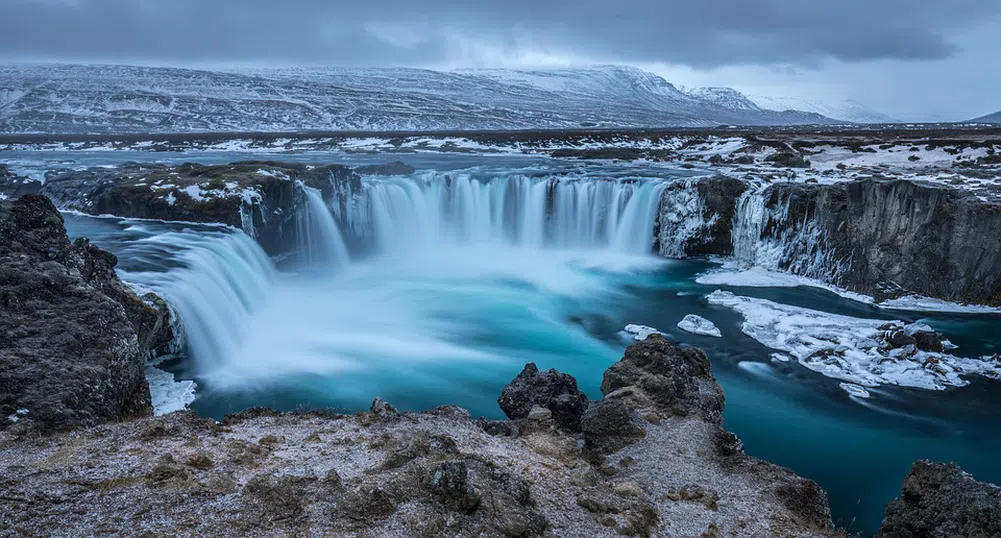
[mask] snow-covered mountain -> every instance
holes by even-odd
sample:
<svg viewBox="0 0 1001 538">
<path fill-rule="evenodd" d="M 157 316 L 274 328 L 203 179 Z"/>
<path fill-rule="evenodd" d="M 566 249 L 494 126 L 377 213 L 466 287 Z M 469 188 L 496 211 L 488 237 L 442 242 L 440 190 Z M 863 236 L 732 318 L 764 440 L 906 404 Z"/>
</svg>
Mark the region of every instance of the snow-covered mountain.
<svg viewBox="0 0 1001 538">
<path fill-rule="evenodd" d="M 703 87 L 699 88 L 681 88 L 688 95 L 714 103 L 722 107 L 734 110 L 753 112 L 758 111 L 792 111 L 818 114 L 841 122 L 858 123 L 898 123 L 899 120 L 873 110 L 855 101 L 847 100 L 834 103 L 785 97 L 777 97 L 758 95 L 746 95 L 734 89 L 726 87 Z"/>
<path fill-rule="evenodd" d="M 173 133 L 196 132 L 273 132 L 349 130 L 398 131 L 515 129 L 594 127 L 646 127 L 831 123 L 830 119 L 813 112 L 775 111 L 723 103 L 713 96 L 684 92 L 658 76 L 634 68 L 613 66 L 532 71 L 504 70 L 431 71 L 418 69 L 294 68 L 217 71 L 121 66 L 68 65 L 19 65 L 0 67 L 0 133 Z"/>
<path fill-rule="evenodd" d="M 899 123 L 899 120 L 871 109 L 860 103 L 850 100 L 846 100 L 835 102 L 829 102 L 783 97 L 774 97 L 758 95 L 747 95 L 748 99 L 752 101 L 761 109 L 774 111 L 793 110 L 811 112 L 839 120 L 855 123 Z"/>
<path fill-rule="evenodd" d="M 726 87 L 701 87 L 699 88 L 684 88 L 682 89 L 687 95 L 710 102 L 722 107 L 735 110 L 758 112 L 763 109 L 742 93 L 734 89 Z"/>
</svg>

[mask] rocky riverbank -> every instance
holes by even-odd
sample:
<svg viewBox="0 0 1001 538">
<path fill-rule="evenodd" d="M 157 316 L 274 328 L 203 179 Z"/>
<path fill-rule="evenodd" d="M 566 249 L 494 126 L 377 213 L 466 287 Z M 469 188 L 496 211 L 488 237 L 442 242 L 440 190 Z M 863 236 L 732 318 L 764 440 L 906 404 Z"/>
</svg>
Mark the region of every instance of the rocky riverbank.
<svg viewBox="0 0 1001 538">
<path fill-rule="evenodd" d="M 401 413 L 377 399 L 370 412 L 347 416 L 322 413 L 283 413 L 252 409 L 218 423 L 184 412 L 39 438 L 8 432 L 0 435 L 0 483 L 5 501 L 0 525 L 25 535 L 72 536 L 130 529 L 124 535 L 175 535 L 514 536 L 840 536 L 831 524 L 825 494 L 815 483 L 743 453 L 738 439 L 720 427 L 724 399 L 702 351 L 674 346 L 656 335 L 630 348 L 623 359 L 606 372 L 602 399 L 589 403 L 569 376 L 528 367 L 504 392 L 500 403 L 514 418 L 509 421 L 474 420 L 464 410 L 451 406 L 422 413 Z"/>
</svg>

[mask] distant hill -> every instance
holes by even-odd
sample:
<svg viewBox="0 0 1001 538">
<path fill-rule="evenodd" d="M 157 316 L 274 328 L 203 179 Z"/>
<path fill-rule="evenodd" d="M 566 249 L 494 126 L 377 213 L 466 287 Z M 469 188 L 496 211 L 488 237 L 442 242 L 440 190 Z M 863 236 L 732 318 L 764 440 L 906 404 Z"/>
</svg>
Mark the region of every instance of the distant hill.
<svg viewBox="0 0 1001 538">
<path fill-rule="evenodd" d="M 775 110 L 759 107 L 735 91 L 682 91 L 659 76 L 635 68 L 616 66 L 544 70 L 475 70 L 437 71 L 417 69 L 295 68 L 214 71 L 122 66 L 64 65 L 19 65 L 0 67 L 0 133 L 105 134 L 168 133 L 238 131 L 271 132 L 323 130 L 469 130 L 603 127 L 703 127 L 721 125 L 790 125 L 835 123 L 831 118 L 813 111 Z"/>
<path fill-rule="evenodd" d="M 1001 111 L 995 113 L 984 116 L 971 120 L 971 122 L 986 123 L 1001 123 Z"/>
</svg>

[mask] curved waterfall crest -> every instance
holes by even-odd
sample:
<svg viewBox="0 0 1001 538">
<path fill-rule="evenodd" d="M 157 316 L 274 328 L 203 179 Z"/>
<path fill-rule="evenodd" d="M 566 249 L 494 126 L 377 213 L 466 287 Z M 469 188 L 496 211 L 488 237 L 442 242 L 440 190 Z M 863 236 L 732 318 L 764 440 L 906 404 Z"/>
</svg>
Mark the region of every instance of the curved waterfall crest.
<svg viewBox="0 0 1001 538">
<path fill-rule="evenodd" d="M 564 177 L 534 177 L 522 174 L 494 176 L 465 172 L 452 173 L 427 172 L 408 177 L 365 177 L 361 190 L 350 203 L 333 203 L 335 208 L 346 208 L 346 213 L 337 212 L 342 231 L 352 244 L 376 253 L 399 252 L 414 248 L 427 248 L 436 244 L 496 243 L 532 248 L 612 249 L 633 254 L 645 254 L 652 251 L 655 223 L 665 182 L 651 179 L 595 179 Z"/>
</svg>

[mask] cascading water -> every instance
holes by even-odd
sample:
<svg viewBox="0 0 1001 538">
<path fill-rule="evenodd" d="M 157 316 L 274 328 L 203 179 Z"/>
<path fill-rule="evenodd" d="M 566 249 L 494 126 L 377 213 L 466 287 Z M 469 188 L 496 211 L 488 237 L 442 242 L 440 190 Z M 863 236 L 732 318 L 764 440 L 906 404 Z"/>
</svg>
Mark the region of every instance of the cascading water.
<svg viewBox="0 0 1001 538">
<path fill-rule="evenodd" d="M 180 267 L 165 271 L 130 272 L 124 275 L 127 280 L 162 295 L 179 315 L 188 349 L 200 361 L 208 362 L 224 360 L 235 349 L 239 349 L 245 337 L 250 318 L 267 300 L 276 275 L 273 265 L 259 245 L 243 232 L 168 232 L 141 239 L 142 247 L 150 249 L 168 249 L 181 252 L 176 262 Z"/>
<path fill-rule="evenodd" d="M 326 204 L 318 190 L 299 184 L 305 196 L 305 206 L 297 215 L 297 248 L 302 264 L 310 269 L 335 268 L 349 261 L 348 251 L 339 228 Z"/>
<path fill-rule="evenodd" d="M 413 178 L 367 178 L 357 204 L 344 204 L 352 209 L 344 217 L 346 232 L 356 235 L 355 242 L 364 243 L 366 238 L 373 239 L 377 252 L 395 252 L 441 244 L 502 244 L 531 248 L 609 249 L 630 254 L 649 254 L 653 243 L 653 228 L 665 183 L 658 181 L 568 179 L 564 178 L 533 178 L 520 175 L 481 178 L 470 174 L 427 173 Z"/>
</svg>

